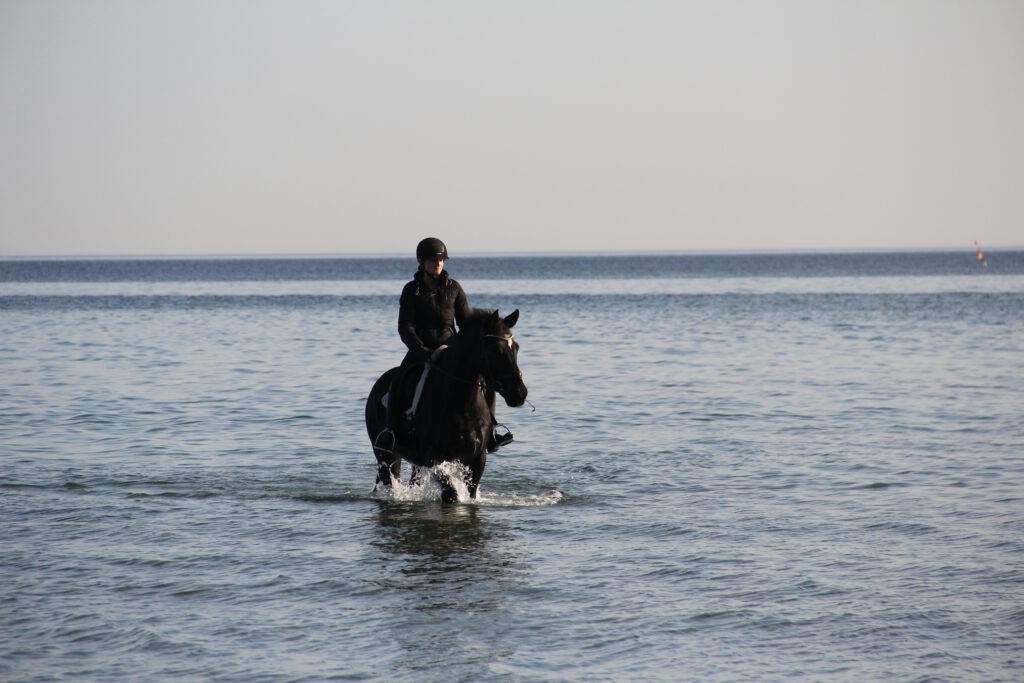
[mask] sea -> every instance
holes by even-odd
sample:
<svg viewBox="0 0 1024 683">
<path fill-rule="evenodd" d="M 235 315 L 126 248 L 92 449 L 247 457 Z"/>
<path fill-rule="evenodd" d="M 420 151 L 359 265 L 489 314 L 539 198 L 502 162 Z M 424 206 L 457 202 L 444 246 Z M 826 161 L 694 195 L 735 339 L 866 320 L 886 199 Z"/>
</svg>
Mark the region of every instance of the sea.
<svg viewBox="0 0 1024 683">
<path fill-rule="evenodd" d="M 1024 681 L 1024 250 L 931 251 L 484 255 L 451 258 L 447 266 L 475 307 L 521 312 L 515 331 L 530 404 L 497 412 L 516 440 L 490 457 L 478 499 L 443 505 L 435 482 L 374 492 L 375 463 L 363 419 L 365 397 L 376 378 L 404 356 L 396 325 L 399 291 L 417 266 L 411 257 L 0 259 L 0 681 L 315 683 L 323 681 Z"/>
</svg>

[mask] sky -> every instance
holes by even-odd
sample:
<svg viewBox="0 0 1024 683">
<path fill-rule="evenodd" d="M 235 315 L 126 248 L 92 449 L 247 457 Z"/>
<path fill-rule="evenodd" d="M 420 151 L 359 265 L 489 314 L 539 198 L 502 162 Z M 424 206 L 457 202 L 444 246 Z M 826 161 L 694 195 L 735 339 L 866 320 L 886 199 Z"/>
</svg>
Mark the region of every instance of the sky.
<svg viewBox="0 0 1024 683">
<path fill-rule="evenodd" d="M 922 248 L 1024 246 L 1024 3 L 1019 0 L 363 0 L 0 0 L 0 255 L 409 254 L 424 235 L 441 236 L 452 254 Z"/>
</svg>

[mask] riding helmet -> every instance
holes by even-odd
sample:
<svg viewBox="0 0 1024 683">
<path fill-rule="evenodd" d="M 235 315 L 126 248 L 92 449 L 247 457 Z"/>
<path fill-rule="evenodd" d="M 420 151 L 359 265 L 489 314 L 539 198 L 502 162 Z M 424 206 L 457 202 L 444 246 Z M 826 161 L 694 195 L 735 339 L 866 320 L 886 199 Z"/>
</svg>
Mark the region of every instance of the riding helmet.
<svg viewBox="0 0 1024 683">
<path fill-rule="evenodd" d="M 416 256 L 418 260 L 422 261 L 429 258 L 435 258 L 448 260 L 449 256 L 445 245 L 439 238 L 429 237 L 420 241 L 416 250 Z"/>
</svg>

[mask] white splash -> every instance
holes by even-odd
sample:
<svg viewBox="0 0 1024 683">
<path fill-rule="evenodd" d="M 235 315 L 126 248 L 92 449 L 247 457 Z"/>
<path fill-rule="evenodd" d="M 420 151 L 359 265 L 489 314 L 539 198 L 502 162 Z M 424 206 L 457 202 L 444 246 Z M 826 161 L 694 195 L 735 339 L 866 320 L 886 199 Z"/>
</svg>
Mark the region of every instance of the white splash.
<svg viewBox="0 0 1024 683">
<path fill-rule="evenodd" d="M 459 503 L 484 507 L 522 507 L 556 505 L 564 501 L 566 495 L 554 489 L 542 493 L 528 494 L 515 492 L 487 491 L 480 488 L 476 499 L 471 498 L 467 487 L 461 476 L 462 465 L 451 462 L 444 462 L 432 468 L 421 470 L 420 483 L 413 486 L 405 482 L 395 482 L 389 487 L 375 487 L 370 495 L 375 499 L 402 502 L 427 502 L 440 501 L 442 497 L 442 488 L 437 477 L 439 473 L 450 477 L 456 489 Z"/>
</svg>

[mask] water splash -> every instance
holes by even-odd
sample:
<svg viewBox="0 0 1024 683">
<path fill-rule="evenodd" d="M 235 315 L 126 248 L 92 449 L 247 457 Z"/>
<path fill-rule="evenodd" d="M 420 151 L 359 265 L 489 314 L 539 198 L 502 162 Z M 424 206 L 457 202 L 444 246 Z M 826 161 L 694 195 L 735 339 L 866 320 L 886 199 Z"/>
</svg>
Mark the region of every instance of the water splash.
<svg viewBox="0 0 1024 683">
<path fill-rule="evenodd" d="M 522 493 L 514 491 L 486 491 L 480 488 L 476 499 L 471 498 L 460 473 L 463 468 L 458 463 L 444 462 L 432 468 L 422 468 L 419 473 L 420 483 L 412 484 L 396 482 L 390 487 L 375 487 L 370 496 L 375 499 L 398 502 L 440 502 L 442 498 L 442 489 L 438 475 L 450 477 L 457 491 L 459 503 L 487 507 L 523 507 L 557 505 L 565 500 L 565 495 L 560 491 L 554 489 L 540 493 Z"/>
</svg>

